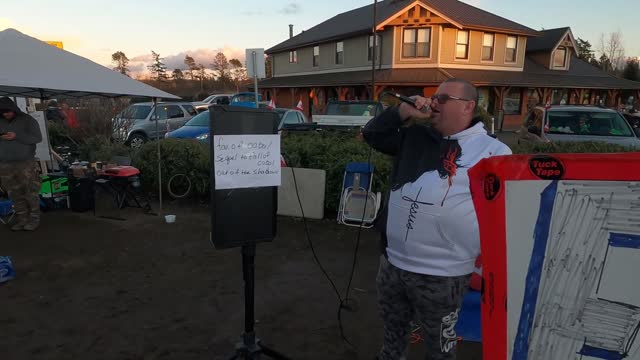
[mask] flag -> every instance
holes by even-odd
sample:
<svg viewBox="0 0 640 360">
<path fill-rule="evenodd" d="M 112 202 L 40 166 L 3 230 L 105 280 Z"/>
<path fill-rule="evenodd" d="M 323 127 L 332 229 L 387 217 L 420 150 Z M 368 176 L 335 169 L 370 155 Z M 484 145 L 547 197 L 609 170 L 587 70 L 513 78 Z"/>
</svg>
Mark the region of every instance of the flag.
<svg viewBox="0 0 640 360">
<path fill-rule="evenodd" d="M 272 110 L 276 108 L 276 107 L 275 103 L 273 99 L 271 99 L 267 106 L 268 109 Z"/>
<path fill-rule="evenodd" d="M 303 104 L 301 98 L 296 106 L 296 109 L 300 111 L 301 111 L 305 110 L 303 108 Z"/>
</svg>

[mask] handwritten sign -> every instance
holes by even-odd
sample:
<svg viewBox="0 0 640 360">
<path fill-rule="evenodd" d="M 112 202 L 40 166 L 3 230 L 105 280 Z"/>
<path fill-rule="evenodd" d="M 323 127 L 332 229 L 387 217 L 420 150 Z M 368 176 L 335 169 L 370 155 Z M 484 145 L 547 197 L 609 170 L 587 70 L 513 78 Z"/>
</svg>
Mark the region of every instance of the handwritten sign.
<svg viewBox="0 0 640 360">
<path fill-rule="evenodd" d="M 277 186 L 281 186 L 280 143 L 280 135 L 217 135 L 213 137 L 214 145 L 214 152 L 215 186 L 216 190 L 242 188 Z"/>
</svg>

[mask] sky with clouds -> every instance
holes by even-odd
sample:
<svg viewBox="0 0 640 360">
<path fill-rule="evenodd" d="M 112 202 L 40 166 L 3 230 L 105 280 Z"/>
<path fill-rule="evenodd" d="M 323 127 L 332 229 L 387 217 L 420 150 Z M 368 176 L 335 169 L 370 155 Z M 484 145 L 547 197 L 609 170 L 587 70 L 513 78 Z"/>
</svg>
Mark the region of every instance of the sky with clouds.
<svg viewBox="0 0 640 360">
<path fill-rule="evenodd" d="M 0 15 L 0 30 L 11 27 L 42 40 L 63 41 L 65 49 L 110 67 L 111 54 L 122 50 L 131 60 L 130 66 L 133 71 L 143 71 L 152 51 L 159 53 L 169 69 L 183 67 L 184 55 L 189 54 L 199 63 L 209 66 L 217 52 L 223 51 L 227 57 L 243 60 L 245 48 L 268 48 L 288 38 L 288 25 L 293 23 L 296 34 L 317 24 L 339 13 L 372 3 L 374 0 L 326 0 L 320 1 L 302 0 L 245 0 L 241 2 L 214 0 L 192 0 L 184 3 L 171 0 L 55 0 L 2 0 L 3 11 Z M 621 31 L 627 56 L 640 56 L 640 17 L 633 0 L 610 0 L 606 2 L 591 0 L 538 0 L 534 2 L 510 0 L 464 0 L 468 3 L 535 29 L 571 26 L 575 36 L 589 40 L 596 48 L 602 33 Z"/>
</svg>

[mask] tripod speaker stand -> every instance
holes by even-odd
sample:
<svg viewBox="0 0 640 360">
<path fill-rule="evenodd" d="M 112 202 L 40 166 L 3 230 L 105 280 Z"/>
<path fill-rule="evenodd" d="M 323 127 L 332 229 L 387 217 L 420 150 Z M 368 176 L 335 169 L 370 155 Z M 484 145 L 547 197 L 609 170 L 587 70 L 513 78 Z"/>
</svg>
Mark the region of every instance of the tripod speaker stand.
<svg viewBox="0 0 640 360">
<path fill-rule="evenodd" d="M 230 360 L 243 359 L 257 360 L 262 355 L 278 360 L 289 360 L 289 358 L 270 348 L 262 344 L 259 338 L 257 338 L 254 329 L 255 318 L 254 313 L 254 307 L 255 263 L 256 243 L 247 245 L 243 245 L 241 250 L 242 254 L 243 271 L 245 298 L 245 328 L 240 341 L 236 346 L 236 354 L 231 357 Z"/>
</svg>

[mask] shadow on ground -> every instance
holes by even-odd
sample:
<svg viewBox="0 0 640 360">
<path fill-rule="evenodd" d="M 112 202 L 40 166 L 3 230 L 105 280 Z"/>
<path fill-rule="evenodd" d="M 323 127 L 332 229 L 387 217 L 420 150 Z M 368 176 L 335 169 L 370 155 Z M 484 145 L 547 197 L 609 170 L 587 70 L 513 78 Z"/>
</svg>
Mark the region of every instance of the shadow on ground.
<svg viewBox="0 0 640 360">
<path fill-rule="evenodd" d="M 205 208 L 182 208 L 172 209 L 177 215 L 177 223 L 170 225 L 163 223 L 160 217 L 143 215 L 134 210 L 127 210 L 128 221 L 105 220 L 91 215 L 61 211 L 44 214 L 42 227 L 35 233 L 12 233 L 5 227 L 0 227 L 0 255 L 11 255 L 17 271 L 17 279 L 0 286 L 0 345 L 3 360 L 102 359 L 228 359 L 243 328 L 243 288 L 240 249 L 216 251 L 209 242 L 209 217 Z M 340 337 L 337 319 L 338 298 L 314 261 L 305 235 L 303 222 L 297 219 L 279 218 L 278 237 L 274 242 L 259 244 L 257 252 L 256 305 L 256 332 L 269 345 L 294 359 L 372 359 L 380 345 L 382 328 L 375 307 L 375 276 L 378 264 L 377 235 L 369 230 L 363 230 L 355 275 L 350 294 L 357 304 L 355 312 L 343 312 L 344 333 L 356 348 L 348 347 Z M 358 229 L 337 225 L 334 220 L 309 222 L 310 233 L 320 260 L 343 293 L 347 284 Z M 459 359 L 479 359 L 479 348 L 466 344 Z M 420 344 L 411 345 L 411 359 L 422 359 Z"/>
</svg>

